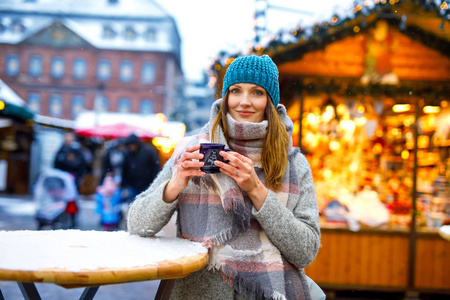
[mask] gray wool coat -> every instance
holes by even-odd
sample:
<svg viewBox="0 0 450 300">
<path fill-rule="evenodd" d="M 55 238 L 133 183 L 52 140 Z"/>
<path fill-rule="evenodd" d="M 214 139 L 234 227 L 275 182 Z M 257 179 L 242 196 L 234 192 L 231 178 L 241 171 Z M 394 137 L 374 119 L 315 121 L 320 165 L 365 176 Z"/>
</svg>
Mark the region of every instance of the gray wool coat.
<svg viewBox="0 0 450 300">
<path fill-rule="evenodd" d="M 272 242 L 289 262 L 302 270 L 314 260 L 320 245 L 320 230 L 318 220 L 319 216 L 313 180 L 309 164 L 303 154 L 297 152 L 295 160 L 296 167 L 299 171 L 299 183 L 300 191 L 299 200 L 292 212 L 279 202 L 274 192 L 269 191 L 265 203 L 259 211 L 253 208 L 252 214 L 260 224 Z M 128 216 L 128 231 L 132 234 L 148 237 L 152 237 L 162 229 L 169 221 L 176 210 L 177 200 L 170 204 L 163 202 L 163 192 L 172 175 L 173 161 L 169 160 L 152 184 L 148 189 L 136 197 L 129 209 Z M 230 286 L 223 282 L 222 277 L 218 271 L 209 270 L 205 268 L 193 273 L 184 278 L 176 280 L 171 294 L 170 299 L 196 300 L 201 299 L 249 299 L 246 295 L 237 293 Z M 324 294 L 316 284 L 309 279 L 313 299 L 324 299 Z"/>
</svg>

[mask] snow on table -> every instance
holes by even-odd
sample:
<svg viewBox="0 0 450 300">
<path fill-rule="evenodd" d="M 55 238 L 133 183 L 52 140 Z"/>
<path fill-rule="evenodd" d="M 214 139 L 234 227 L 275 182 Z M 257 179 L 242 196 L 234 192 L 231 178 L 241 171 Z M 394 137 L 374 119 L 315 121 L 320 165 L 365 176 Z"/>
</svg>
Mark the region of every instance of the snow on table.
<svg viewBox="0 0 450 300">
<path fill-rule="evenodd" d="M 445 239 L 450 241 L 450 225 L 443 225 L 445 226 L 441 226 L 439 230 L 439 234 Z"/>
<path fill-rule="evenodd" d="M 35 271 L 45 269 L 64 269 L 68 271 L 77 272 L 81 270 L 95 270 L 105 268 L 131 268 L 157 264 L 164 261 L 171 261 L 208 252 L 198 243 L 179 238 L 169 237 L 161 237 L 145 238 L 122 231 L 113 232 L 99 231 L 66 230 L 44 231 L 25 231 L 0 231 L 0 269 L 5 269 L 29 271 Z"/>
</svg>

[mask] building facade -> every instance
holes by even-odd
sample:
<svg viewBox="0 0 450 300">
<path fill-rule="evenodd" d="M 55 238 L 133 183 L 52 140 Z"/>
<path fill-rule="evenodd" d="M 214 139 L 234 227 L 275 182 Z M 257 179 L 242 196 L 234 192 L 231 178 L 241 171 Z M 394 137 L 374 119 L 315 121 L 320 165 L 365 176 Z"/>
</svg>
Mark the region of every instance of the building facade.
<svg viewBox="0 0 450 300">
<path fill-rule="evenodd" d="M 74 119 L 79 112 L 86 110 L 132 113 L 162 113 L 170 115 L 178 98 L 182 97 L 183 75 L 181 68 L 180 46 L 181 42 L 175 21 L 159 4 L 151 0 L 101 0 L 97 1 L 83 0 L 5 0 L 0 3 L 0 78 L 20 96 L 35 114 L 64 119 Z"/>
<path fill-rule="evenodd" d="M 202 79 L 195 81 L 186 81 L 184 92 L 184 97 L 182 98 L 182 102 L 177 103 L 175 111 L 173 115 L 173 119 L 183 122 L 186 126 L 186 131 L 192 133 L 198 132 L 203 125 L 209 121 L 211 107 L 215 99 L 214 96 L 214 89 L 208 85 L 208 78 L 205 73 Z"/>
</svg>

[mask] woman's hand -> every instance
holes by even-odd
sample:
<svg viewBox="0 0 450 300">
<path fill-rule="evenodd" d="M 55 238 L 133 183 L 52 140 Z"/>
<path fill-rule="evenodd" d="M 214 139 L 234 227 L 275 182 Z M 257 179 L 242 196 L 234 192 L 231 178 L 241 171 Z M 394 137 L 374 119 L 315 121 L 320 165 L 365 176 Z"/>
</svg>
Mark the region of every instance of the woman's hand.
<svg viewBox="0 0 450 300">
<path fill-rule="evenodd" d="M 200 166 L 201 167 L 205 164 L 199 160 L 203 158 L 203 154 L 197 152 L 200 148 L 200 144 L 194 146 L 188 147 L 177 162 L 176 171 L 171 179 L 166 186 L 164 193 L 164 200 L 166 203 L 170 203 L 174 201 L 182 190 L 187 187 L 188 184 L 192 177 L 197 176 L 203 176 L 206 174 L 200 170 Z"/>
<path fill-rule="evenodd" d="M 224 159 L 230 161 L 226 163 L 219 161 L 214 162 L 216 166 L 220 167 L 220 171 L 225 174 L 234 179 L 242 191 L 246 192 L 249 196 L 257 210 L 259 210 L 263 205 L 268 192 L 267 188 L 266 188 L 258 177 L 253 166 L 253 162 L 251 159 L 233 151 L 222 151 L 219 153 Z"/>
</svg>

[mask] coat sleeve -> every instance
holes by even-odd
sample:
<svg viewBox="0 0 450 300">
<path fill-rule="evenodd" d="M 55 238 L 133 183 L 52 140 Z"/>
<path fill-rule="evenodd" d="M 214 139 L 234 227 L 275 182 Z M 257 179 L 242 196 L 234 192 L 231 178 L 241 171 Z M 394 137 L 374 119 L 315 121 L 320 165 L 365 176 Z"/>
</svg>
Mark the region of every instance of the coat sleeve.
<svg viewBox="0 0 450 300">
<path fill-rule="evenodd" d="M 138 195 L 130 206 L 128 213 L 127 228 L 130 233 L 142 236 L 153 236 L 161 230 L 170 220 L 176 208 L 177 200 L 169 204 L 164 202 L 163 197 L 164 190 L 171 177 L 173 161 L 170 158 L 166 163 L 163 169 L 147 190 Z"/>
<path fill-rule="evenodd" d="M 294 265 L 299 268 L 303 268 L 310 264 L 316 256 L 320 245 L 320 229 L 318 221 L 319 215 L 314 185 L 310 167 L 304 155 L 299 153 L 296 160 L 296 166 L 299 171 L 299 184 L 300 192 L 298 202 L 292 211 L 285 207 L 278 199 L 275 193 L 269 190 L 265 203 L 259 211 L 253 208 L 253 214 L 267 234 L 269 238 L 280 251 L 284 258 Z"/>
</svg>

